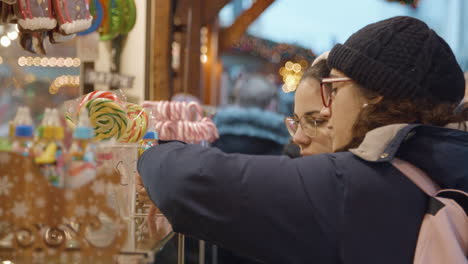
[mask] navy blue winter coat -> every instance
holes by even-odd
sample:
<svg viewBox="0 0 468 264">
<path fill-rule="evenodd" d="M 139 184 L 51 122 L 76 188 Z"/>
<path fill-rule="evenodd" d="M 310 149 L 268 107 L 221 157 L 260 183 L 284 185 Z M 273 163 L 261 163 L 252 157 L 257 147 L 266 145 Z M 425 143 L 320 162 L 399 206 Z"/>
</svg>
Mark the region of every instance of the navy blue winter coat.
<svg viewBox="0 0 468 264">
<path fill-rule="evenodd" d="M 389 162 L 395 157 L 408 161 L 427 172 L 433 180 L 444 188 L 454 188 L 468 192 L 468 133 L 451 129 L 418 125 L 393 125 L 370 131 L 359 148 L 340 153 L 318 155 L 294 159 L 285 157 L 226 154 L 214 148 L 207 148 L 175 142 L 159 145 L 147 151 L 139 161 L 138 169 L 151 198 L 172 223 L 174 230 L 200 239 L 204 239 L 267 263 L 328 263 L 379 264 L 412 263 L 418 232 L 427 204 L 427 196 Z"/>
</svg>

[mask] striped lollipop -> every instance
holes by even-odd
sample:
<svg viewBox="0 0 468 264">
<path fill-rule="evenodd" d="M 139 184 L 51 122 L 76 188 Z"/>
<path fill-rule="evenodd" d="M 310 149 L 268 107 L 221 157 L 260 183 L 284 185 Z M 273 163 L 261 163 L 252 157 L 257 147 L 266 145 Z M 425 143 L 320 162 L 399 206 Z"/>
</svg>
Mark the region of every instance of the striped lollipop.
<svg viewBox="0 0 468 264">
<path fill-rule="evenodd" d="M 105 98 L 95 98 L 88 101 L 85 106 L 87 107 L 91 123 L 94 128 L 95 132 L 95 138 L 99 140 L 107 140 L 113 138 L 119 139 L 124 136 L 129 122 L 126 111 L 122 108 L 120 104 L 112 100 Z"/>
<path fill-rule="evenodd" d="M 81 107 L 91 100 L 98 98 L 102 98 L 107 99 L 118 102 L 120 102 L 120 100 L 117 95 L 111 92 L 107 91 L 93 91 L 93 92 L 86 94 L 83 98 L 79 104 L 78 109 L 79 111 L 81 108 Z"/>
<path fill-rule="evenodd" d="M 148 116 L 146 112 L 141 105 L 134 104 L 130 103 L 126 103 L 127 116 L 129 120 L 129 124 L 124 135 L 121 139 L 122 142 L 138 142 L 142 138 L 146 131 L 148 126 Z"/>
</svg>

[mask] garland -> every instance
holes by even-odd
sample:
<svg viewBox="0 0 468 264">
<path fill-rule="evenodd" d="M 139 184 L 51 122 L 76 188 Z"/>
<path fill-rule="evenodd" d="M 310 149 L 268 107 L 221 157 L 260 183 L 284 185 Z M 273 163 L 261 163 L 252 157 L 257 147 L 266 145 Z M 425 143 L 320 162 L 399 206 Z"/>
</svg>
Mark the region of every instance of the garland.
<svg viewBox="0 0 468 264">
<path fill-rule="evenodd" d="M 389 2 L 398 2 L 403 5 L 409 5 L 413 8 L 417 8 L 418 4 L 419 4 L 419 0 L 386 0 Z"/>
<path fill-rule="evenodd" d="M 235 52 L 247 53 L 251 55 L 256 57 L 260 57 L 266 60 L 276 64 L 281 63 L 287 60 L 296 60 L 303 59 L 309 62 L 313 61 L 316 56 L 310 49 L 303 48 L 298 46 L 281 43 L 277 43 L 269 40 L 263 39 L 249 35 L 244 35 L 237 43 L 232 46 L 231 50 Z"/>
</svg>

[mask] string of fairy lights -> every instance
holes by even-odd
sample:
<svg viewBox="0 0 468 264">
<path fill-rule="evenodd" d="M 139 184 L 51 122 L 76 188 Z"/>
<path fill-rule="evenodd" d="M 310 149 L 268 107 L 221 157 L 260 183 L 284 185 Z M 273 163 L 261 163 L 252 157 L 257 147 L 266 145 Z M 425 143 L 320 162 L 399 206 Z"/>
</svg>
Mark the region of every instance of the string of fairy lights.
<svg viewBox="0 0 468 264">
<path fill-rule="evenodd" d="M 82 61 L 78 58 L 73 58 L 69 57 L 65 58 L 61 57 L 30 57 L 32 56 L 25 57 L 23 56 L 18 58 L 18 65 L 22 67 L 32 67 L 30 66 L 41 67 L 80 67 Z"/>
</svg>

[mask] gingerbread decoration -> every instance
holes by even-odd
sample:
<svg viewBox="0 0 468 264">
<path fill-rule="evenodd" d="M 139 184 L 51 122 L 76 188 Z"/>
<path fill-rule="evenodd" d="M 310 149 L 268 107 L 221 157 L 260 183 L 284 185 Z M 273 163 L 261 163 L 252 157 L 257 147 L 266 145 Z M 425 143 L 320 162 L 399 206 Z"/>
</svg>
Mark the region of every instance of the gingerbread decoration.
<svg viewBox="0 0 468 264">
<path fill-rule="evenodd" d="M 57 21 L 53 15 L 52 0 L 18 0 L 15 6 L 18 19 L 18 24 L 22 31 L 45 31 L 53 29 L 57 26 Z"/>
<path fill-rule="evenodd" d="M 85 0 L 53 0 L 53 4 L 56 15 L 59 25 L 59 29 L 63 34 L 68 35 L 74 34 L 85 30 L 89 28 L 92 24 L 93 18 L 90 14 L 89 10 L 89 6 Z"/>
</svg>

